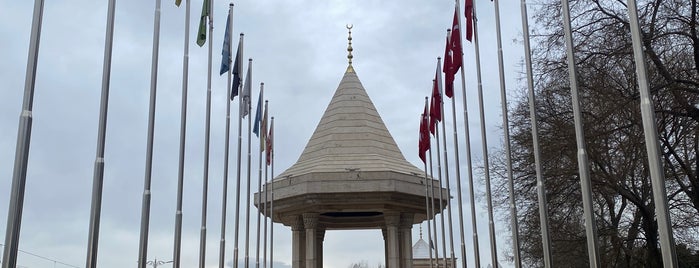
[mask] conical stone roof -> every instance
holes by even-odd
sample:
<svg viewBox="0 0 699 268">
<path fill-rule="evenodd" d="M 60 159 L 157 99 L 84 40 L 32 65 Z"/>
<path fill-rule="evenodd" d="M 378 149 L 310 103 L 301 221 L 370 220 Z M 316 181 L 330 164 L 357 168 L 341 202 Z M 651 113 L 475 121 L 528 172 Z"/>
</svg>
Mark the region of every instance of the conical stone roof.
<svg viewBox="0 0 699 268">
<path fill-rule="evenodd" d="M 406 161 L 395 141 L 389 132 L 355 72 L 350 66 L 345 73 L 332 99 L 319 123 L 297 162 L 277 177 L 298 176 L 313 173 L 359 171 L 363 172 L 374 171 L 385 171 L 418 176 L 425 172 Z"/>
</svg>

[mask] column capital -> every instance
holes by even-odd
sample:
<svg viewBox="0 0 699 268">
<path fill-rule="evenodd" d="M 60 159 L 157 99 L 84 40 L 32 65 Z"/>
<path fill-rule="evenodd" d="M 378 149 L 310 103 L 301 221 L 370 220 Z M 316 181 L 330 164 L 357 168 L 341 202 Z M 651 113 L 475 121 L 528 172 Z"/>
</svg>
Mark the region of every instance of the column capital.
<svg viewBox="0 0 699 268">
<path fill-rule="evenodd" d="M 387 226 L 396 227 L 399 225 L 400 221 L 400 213 L 398 212 L 384 212 L 384 216 L 385 222 Z"/>
<path fill-rule="evenodd" d="M 303 231 L 304 229 L 304 221 L 302 217 L 303 216 L 297 215 L 295 216 L 290 216 L 287 221 L 290 222 L 291 227 L 292 231 Z"/>
<path fill-rule="evenodd" d="M 412 228 L 414 218 L 414 214 L 412 213 L 401 213 L 400 216 L 400 223 L 399 227 L 403 229 L 408 229 Z"/>
<path fill-rule="evenodd" d="M 319 214 L 317 213 L 303 213 L 303 224 L 306 229 L 314 229 L 319 227 L 319 223 L 318 218 L 319 220 Z"/>
</svg>

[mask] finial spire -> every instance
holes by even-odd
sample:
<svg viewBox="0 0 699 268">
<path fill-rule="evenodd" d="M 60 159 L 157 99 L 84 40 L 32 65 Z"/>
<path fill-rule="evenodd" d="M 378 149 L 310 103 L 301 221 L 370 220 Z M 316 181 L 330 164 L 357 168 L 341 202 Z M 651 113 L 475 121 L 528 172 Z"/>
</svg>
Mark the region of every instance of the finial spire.
<svg viewBox="0 0 699 268">
<path fill-rule="evenodd" d="M 352 66 L 352 59 L 353 57 L 352 52 L 353 50 L 352 45 L 352 41 L 351 30 L 353 27 L 353 25 L 351 24 L 347 24 L 346 27 L 348 30 L 348 46 L 347 50 L 348 52 L 348 56 L 347 56 L 349 64 L 347 68 L 346 72 L 353 73 L 354 73 L 354 70 Z"/>
</svg>

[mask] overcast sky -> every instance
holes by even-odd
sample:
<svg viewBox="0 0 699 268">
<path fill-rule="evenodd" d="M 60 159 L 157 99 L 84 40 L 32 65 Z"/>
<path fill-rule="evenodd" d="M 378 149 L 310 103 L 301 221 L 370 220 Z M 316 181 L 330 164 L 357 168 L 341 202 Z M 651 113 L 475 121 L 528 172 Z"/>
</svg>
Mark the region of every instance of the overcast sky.
<svg viewBox="0 0 699 268">
<path fill-rule="evenodd" d="M 417 152 L 418 117 L 423 108 L 424 96 L 429 95 L 438 55 L 443 56 L 446 28 L 450 28 L 455 4 L 451 0 L 277 1 L 235 1 L 234 36 L 245 32 L 245 57 L 253 58 L 254 100 L 256 104 L 259 82 L 264 82 L 271 113 L 275 118 L 276 146 L 275 174 L 279 174 L 297 160 L 329 102 L 347 66 L 347 23 L 353 24 L 354 69 L 407 160 L 422 168 Z M 46 1 L 45 5 L 34 100 L 33 123 L 20 246 L 22 250 L 80 267 L 85 265 L 91 190 L 95 157 L 107 6 L 107 1 L 73 0 L 69 1 Z M 98 261 L 99 267 L 111 268 L 132 267 L 136 265 L 144 174 L 153 28 L 154 1 L 117 1 L 105 161 L 104 191 Z M 172 260 L 179 140 L 184 22 L 184 4 L 178 9 L 171 0 L 162 2 L 161 32 L 152 181 L 152 203 L 148 259 Z M 18 120 L 22 104 L 33 1 L 1 1 L 0 10 L 0 229 L 5 231 L 17 135 Z M 184 203 L 182 267 L 196 267 L 198 255 L 204 149 L 207 48 L 194 45 L 202 0 L 192 2 Z M 217 267 L 220 233 L 226 94 L 226 78 L 217 74 L 229 1 L 215 1 L 214 5 L 211 152 L 208 210 L 206 267 Z M 490 152 L 502 143 L 494 9 L 491 1 L 478 0 L 483 85 Z M 350 263 L 364 260 L 373 266 L 383 262 L 383 241 L 379 230 L 363 231 L 329 231 L 325 238 L 324 268 L 346 268 Z M 508 90 L 515 92 L 523 72 L 519 3 L 507 1 L 501 6 L 505 69 Z M 473 43 L 465 43 L 466 81 L 474 166 L 482 166 L 475 65 Z M 275 224 L 275 267 L 291 267 L 290 228 Z M 484 199 L 477 199 L 481 262 L 484 267 L 489 263 L 487 218 Z M 233 241 L 235 158 L 231 158 L 226 260 L 232 261 Z M 460 84 L 457 78 L 457 115 L 462 171 L 466 170 Z M 19 265 L 29 267 L 67 267 L 24 253 L 19 253 Z M 463 189 L 468 266 L 474 267 L 466 188 Z M 504 222 L 497 222 L 499 259 L 509 248 L 509 230 Z M 244 256 L 244 221 L 241 226 L 240 257 Z M 458 252 L 459 236 L 455 234 L 457 258 L 464 259 Z M 415 224 L 413 240 L 417 242 L 419 226 Z M 481 188 L 483 176 L 474 176 Z M 231 135 L 233 157 L 236 139 Z M 235 120 L 231 132 L 238 133 Z M 252 165 L 257 170 L 256 154 Z M 255 256 L 253 241 L 250 256 Z"/>
</svg>

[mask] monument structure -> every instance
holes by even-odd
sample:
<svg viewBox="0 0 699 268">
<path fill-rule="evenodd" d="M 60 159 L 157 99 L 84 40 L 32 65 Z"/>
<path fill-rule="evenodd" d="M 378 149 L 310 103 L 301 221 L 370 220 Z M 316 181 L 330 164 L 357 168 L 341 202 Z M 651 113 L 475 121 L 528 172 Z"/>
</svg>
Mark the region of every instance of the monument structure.
<svg viewBox="0 0 699 268">
<path fill-rule="evenodd" d="M 450 196 L 446 189 L 438 187 L 435 180 L 428 189 L 425 172 L 406 161 L 361 83 L 352 65 L 351 26 L 348 25 L 349 33 L 348 59 L 349 64 L 330 103 L 297 162 L 273 179 L 264 189 L 273 189 L 273 197 L 265 201 L 265 190 L 255 194 L 255 205 L 273 221 L 292 228 L 292 268 L 319 268 L 323 266 L 323 241 L 326 230 L 368 229 L 381 229 L 384 239 L 386 268 L 412 268 L 412 226 L 427 219 L 426 207 L 431 201 L 436 209 L 445 208 L 447 201 L 438 199 L 441 190 L 443 196 Z M 274 213 L 270 213 L 272 199 Z M 429 191 L 435 199 L 426 196 Z"/>
</svg>

